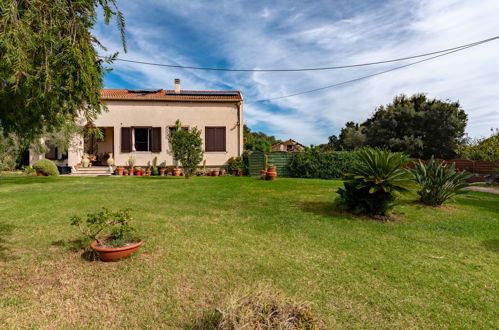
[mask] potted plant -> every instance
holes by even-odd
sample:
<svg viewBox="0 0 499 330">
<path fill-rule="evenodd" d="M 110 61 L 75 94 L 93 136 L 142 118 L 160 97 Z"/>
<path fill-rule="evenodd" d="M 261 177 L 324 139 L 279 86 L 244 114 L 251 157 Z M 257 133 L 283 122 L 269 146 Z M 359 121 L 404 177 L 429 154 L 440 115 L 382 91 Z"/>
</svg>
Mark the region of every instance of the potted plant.
<svg viewBox="0 0 499 330">
<path fill-rule="evenodd" d="M 266 175 L 265 179 L 268 180 L 275 180 L 277 176 L 276 166 L 272 164 L 268 164 L 267 171 L 266 170 Z"/>
<path fill-rule="evenodd" d="M 152 171 L 152 175 L 154 176 L 158 176 L 159 174 L 157 163 L 157 157 L 154 157 L 153 162 Z"/>
<path fill-rule="evenodd" d="M 219 176 L 219 172 L 220 173 L 218 169 L 216 169 L 212 171 L 211 174 L 213 176 Z"/>
<path fill-rule="evenodd" d="M 135 170 L 134 172 L 134 176 L 141 176 L 142 174 L 142 167 L 138 166 Z"/>
<path fill-rule="evenodd" d="M 227 168 L 230 174 L 236 176 L 238 172 L 238 163 L 236 157 L 232 157 L 228 159 L 228 164 Z M 238 156 L 237 158 L 239 158 Z"/>
<path fill-rule="evenodd" d="M 75 216 L 71 217 L 71 225 L 77 226 L 81 233 L 92 240 L 90 244 L 91 248 L 99 254 L 101 260 L 106 261 L 115 261 L 122 258 L 127 257 L 137 250 L 144 242 L 131 234 L 136 231 L 130 224 L 132 218 L 128 209 L 115 211 L 111 211 L 107 208 L 103 208 L 98 212 L 88 214 L 84 220 L 79 216 Z"/>
<path fill-rule="evenodd" d="M 124 174 L 125 168 L 123 167 L 117 167 L 117 174 L 118 176 L 122 176 Z"/>
<path fill-rule="evenodd" d="M 174 168 L 172 172 L 173 174 L 173 176 L 180 176 L 181 174 L 181 170 L 178 168 Z"/>
<path fill-rule="evenodd" d="M 147 167 L 145 172 L 145 176 L 151 176 L 151 164 L 149 160 L 147 163 Z"/>
<path fill-rule="evenodd" d="M 134 172 L 134 168 L 136 161 L 136 159 L 132 156 L 131 155 L 128 161 L 129 169 L 129 175 L 132 176 L 133 176 Z"/>
<path fill-rule="evenodd" d="M 164 176 L 166 171 L 166 162 L 162 162 L 159 166 L 159 174 L 160 176 Z"/>
<path fill-rule="evenodd" d="M 126 169 L 123 171 L 123 175 L 126 176 L 130 175 L 129 174 L 129 170 L 127 169 Z"/>
</svg>

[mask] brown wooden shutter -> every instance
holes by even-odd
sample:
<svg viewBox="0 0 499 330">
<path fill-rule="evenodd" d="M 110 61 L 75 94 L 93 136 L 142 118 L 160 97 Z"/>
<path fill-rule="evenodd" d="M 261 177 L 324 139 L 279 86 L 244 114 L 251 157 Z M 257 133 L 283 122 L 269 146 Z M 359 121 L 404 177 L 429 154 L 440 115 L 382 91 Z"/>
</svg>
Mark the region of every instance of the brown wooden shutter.
<svg viewBox="0 0 499 330">
<path fill-rule="evenodd" d="M 152 128 L 151 147 L 151 152 L 161 152 L 161 127 L 154 127 Z"/>
<path fill-rule="evenodd" d="M 124 153 L 130 153 L 132 150 L 132 140 L 131 127 L 121 127 L 121 152 Z"/>
<path fill-rule="evenodd" d="M 226 146 L 225 127 L 205 127 L 205 151 L 209 152 L 218 151 L 226 151 Z"/>
</svg>

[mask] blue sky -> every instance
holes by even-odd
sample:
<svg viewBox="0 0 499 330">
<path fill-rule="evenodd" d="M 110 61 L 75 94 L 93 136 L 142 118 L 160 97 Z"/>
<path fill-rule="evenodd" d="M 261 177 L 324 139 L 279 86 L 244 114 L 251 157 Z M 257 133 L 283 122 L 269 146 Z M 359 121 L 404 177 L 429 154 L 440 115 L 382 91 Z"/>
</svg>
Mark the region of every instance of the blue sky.
<svg viewBox="0 0 499 330">
<path fill-rule="evenodd" d="M 114 25 L 106 26 L 100 21 L 93 32 L 108 49 L 108 53 L 119 51 L 122 58 L 141 61 L 198 66 L 250 68 L 280 68 L 317 67 L 350 64 L 414 55 L 452 47 L 499 35 L 499 0 L 408 0 L 374 1 L 338 0 L 316 1 L 165 1 L 142 0 L 118 2 L 126 20 L 128 53 L 121 52 L 119 34 Z M 245 123 L 254 130 L 260 130 L 283 139 L 292 138 L 305 144 L 325 143 L 330 135 L 337 134 L 346 121 L 363 122 L 379 105 L 389 103 L 395 95 L 422 92 L 440 99 L 459 100 L 469 116 L 467 132 L 472 137 L 489 136 L 491 127 L 499 127 L 499 40 L 428 62 L 337 88 L 264 103 L 251 102 L 321 87 L 404 64 L 408 62 L 342 70 L 288 73 L 230 73 L 162 68 L 121 62 L 113 63 L 113 71 L 105 77 L 105 88 L 155 88 L 172 89 L 174 78 L 181 78 L 181 89 L 200 90 L 241 90 L 245 100 Z"/>
</svg>

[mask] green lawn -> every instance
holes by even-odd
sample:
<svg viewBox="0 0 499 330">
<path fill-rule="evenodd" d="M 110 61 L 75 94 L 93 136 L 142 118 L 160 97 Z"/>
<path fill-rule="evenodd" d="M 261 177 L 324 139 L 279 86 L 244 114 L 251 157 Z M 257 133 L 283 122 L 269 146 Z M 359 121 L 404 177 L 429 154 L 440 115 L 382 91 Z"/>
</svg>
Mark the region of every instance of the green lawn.
<svg viewBox="0 0 499 330">
<path fill-rule="evenodd" d="M 291 299 L 310 303 L 329 328 L 347 327 L 446 328 L 498 328 L 499 228 L 499 195 L 471 191 L 441 208 L 428 208 L 407 200 L 395 207 L 396 222 L 385 223 L 353 217 L 335 212 L 332 201 L 341 181 L 281 178 L 274 182 L 234 177 L 195 177 L 189 180 L 181 178 L 136 177 L 93 178 L 0 176 L 0 328 L 79 328 L 183 328 L 202 318 L 205 313 L 214 309 L 234 291 L 242 287 L 267 283 Z M 102 206 L 132 209 L 136 225 L 146 243 L 135 257 L 116 263 L 90 262 L 82 258 L 83 250 L 78 245 L 79 234 L 69 223 L 69 216 L 94 211 Z"/>
</svg>

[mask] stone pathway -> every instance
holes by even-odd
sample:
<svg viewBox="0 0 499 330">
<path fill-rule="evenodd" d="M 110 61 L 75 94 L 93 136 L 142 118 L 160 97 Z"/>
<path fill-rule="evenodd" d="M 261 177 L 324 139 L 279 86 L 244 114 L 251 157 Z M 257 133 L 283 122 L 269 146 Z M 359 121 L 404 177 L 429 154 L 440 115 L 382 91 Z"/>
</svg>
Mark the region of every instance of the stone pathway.
<svg viewBox="0 0 499 330">
<path fill-rule="evenodd" d="M 473 186 L 465 188 L 465 190 L 471 190 L 475 191 L 486 192 L 495 194 L 499 194 L 499 188 L 488 187 L 476 186 Z"/>
</svg>

